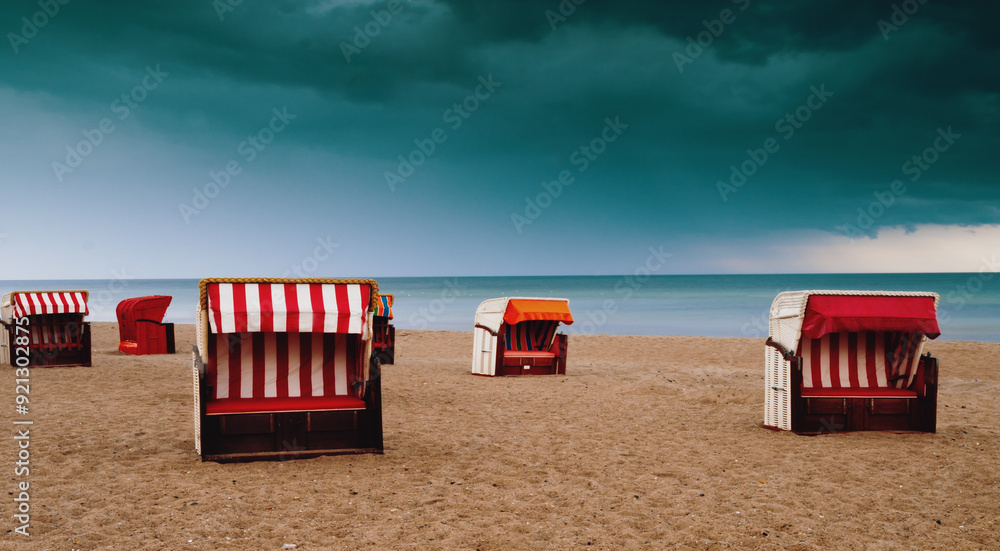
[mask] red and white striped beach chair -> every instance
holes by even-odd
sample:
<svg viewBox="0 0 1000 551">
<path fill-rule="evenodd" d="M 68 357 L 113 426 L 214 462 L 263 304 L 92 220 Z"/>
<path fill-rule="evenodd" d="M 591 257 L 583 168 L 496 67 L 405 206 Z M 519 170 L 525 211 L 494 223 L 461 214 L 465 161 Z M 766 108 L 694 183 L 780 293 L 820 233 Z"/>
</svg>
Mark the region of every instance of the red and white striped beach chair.
<svg viewBox="0 0 1000 551">
<path fill-rule="evenodd" d="M 88 291 L 20 291 L 6 294 L 0 303 L 0 321 L 4 327 L 0 341 L 0 362 L 20 366 L 64 366 L 73 365 L 90 366 L 92 357 L 90 324 L 83 319 L 89 312 L 87 303 Z"/>
<path fill-rule="evenodd" d="M 378 297 L 373 310 L 373 348 L 381 365 L 390 365 L 394 363 L 395 328 L 390 322 L 393 318 L 392 307 L 394 300 L 394 294 L 383 294 Z"/>
<path fill-rule="evenodd" d="M 302 457 L 338 453 L 381 452 L 383 448 L 379 367 L 373 356 L 371 337 L 373 305 L 379 294 L 376 281 L 365 279 L 239 279 L 206 279 L 201 281 L 194 363 L 196 447 L 203 459 L 220 461 Z"/>
<path fill-rule="evenodd" d="M 135 355 L 164 354 L 171 354 L 175 353 L 174 324 L 161 322 L 173 297 L 159 295 L 124 299 L 117 305 L 116 312 L 119 325 L 120 339 L 119 351 Z"/>
<path fill-rule="evenodd" d="M 867 430 L 936 432 L 937 363 L 930 354 L 922 355 L 923 343 L 940 335 L 936 314 L 939 297 L 935 293 L 867 291 L 797 291 L 778 294 L 770 309 L 770 336 L 766 343 L 765 374 L 765 427 L 805 434 Z"/>
<path fill-rule="evenodd" d="M 488 376 L 564 374 L 566 370 L 567 336 L 557 332 L 560 323 L 573 324 L 573 319 L 566 299 L 547 298 L 514 297 L 485 300 L 477 309 L 475 318 L 474 347 L 472 374 Z"/>
</svg>

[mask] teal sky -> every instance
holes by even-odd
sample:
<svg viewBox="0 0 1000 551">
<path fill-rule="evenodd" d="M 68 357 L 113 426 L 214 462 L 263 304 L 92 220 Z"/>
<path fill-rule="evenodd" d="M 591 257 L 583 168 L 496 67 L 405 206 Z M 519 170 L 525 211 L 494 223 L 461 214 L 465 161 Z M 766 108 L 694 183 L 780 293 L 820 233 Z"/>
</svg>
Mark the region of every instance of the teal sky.
<svg viewBox="0 0 1000 551">
<path fill-rule="evenodd" d="M 17 0 L 0 5 L 0 164 L 3 168 L 0 279 L 61 278 L 260 276 L 588 275 L 633 273 L 656 251 L 669 256 L 657 273 L 976 271 L 1000 253 L 1000 116 L 1000 39 L 995 31 L 1000 9 L 994 2 L 757 1 L 599 2 L 592 0 L 477 2 L 455 0 L 115 1 Z"/>
</svg>

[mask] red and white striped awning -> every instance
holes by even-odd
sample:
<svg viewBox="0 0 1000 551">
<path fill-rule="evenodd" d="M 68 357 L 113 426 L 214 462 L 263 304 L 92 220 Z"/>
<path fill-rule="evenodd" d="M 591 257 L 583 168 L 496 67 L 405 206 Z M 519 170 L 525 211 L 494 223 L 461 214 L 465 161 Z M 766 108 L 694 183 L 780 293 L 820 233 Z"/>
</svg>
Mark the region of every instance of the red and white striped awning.
<svg viewBox="0 0 1000 551">
<path fill-rule="evenodd" d="M 208 284 L 207 291 L 210 328 L 213 333 L 269 332 L 301 332 L 367 334 L 367 316 L 370 300 L 370 288 L 368 284 L 268 283 L 222 283 L 214 282 Z"/>
<path fill-rule="evenodd" d="M 13 318 L 16 319 L 31 315 L 70 313 L 79 313 L 89 315 L 87 300 L 88 295 L 87 291 L 46 291 L 44 292 L 16 292 L 12 294 Z"/>
</svg>

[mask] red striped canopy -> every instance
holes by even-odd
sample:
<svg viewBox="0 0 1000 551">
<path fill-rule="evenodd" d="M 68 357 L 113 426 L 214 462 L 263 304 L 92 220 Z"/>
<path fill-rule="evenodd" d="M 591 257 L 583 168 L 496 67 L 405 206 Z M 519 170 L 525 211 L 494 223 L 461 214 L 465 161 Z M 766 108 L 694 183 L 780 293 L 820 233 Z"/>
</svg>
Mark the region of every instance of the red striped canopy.
<svg viewBox="0 0 1000 551">
<path fill-rule="evenodd" d="M 811 295 L 808 300 L 801 333 L 808 338 L 817 339 L 830 333 L 875 331 L 880 332 L 892 332 L 922 333 L 933 339 L 941 334 L 937 323 L 934 297 L 927 296 L 879 296 L 857 295 Z"/>
<path fill-rule="evenodd" d="M 212 282 L 207 285 L 207 292 L 210 328 L 213 333 L 269 332 L 302 332 L 366 334 L 371 288 L 366 284 L 300 283 L 234 283 Z"/>
<path fill-rule="evenodd" d="M 31 315 L 70 313 L 79 313 L 85 315 L 90 314 L 87 303 L 88 291 L 33 291 L 31 292 L 18 292 L 12 293 L 13 318 L 16 319 Z"/>
</svg>

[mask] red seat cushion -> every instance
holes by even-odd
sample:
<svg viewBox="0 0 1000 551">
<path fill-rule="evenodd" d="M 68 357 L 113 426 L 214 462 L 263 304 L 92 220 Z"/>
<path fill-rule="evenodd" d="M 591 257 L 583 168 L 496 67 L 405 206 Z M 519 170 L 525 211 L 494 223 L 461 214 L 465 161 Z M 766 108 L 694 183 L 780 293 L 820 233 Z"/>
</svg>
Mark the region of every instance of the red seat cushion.
<svg viewBox="0 0 1000 551">
<path fill-rule="evenodd" d="M 904 389 L 888 388 L 802 388 L 802 398 L 917 398 L 916 392 Z"/>
<path fill-rule="evenodd" d="M 131 341 L 122 341 L 119 346 L 119 350 L 124 353 L 138 355 L 138 343 Z"/>
<path fill-rule="evenodd" d="M 353 410 L 363 410 L 367 408 L 364 401 L 354 396 L 336 396 L 306 397 L 260 398 L 216 399 L 206 401 L 206 414 L 211 415 L 249 413 L 295 412 L 320 411 Z"/>
<path fill-rule="evenodd" d="M 508 350 L 504 352 L 504 357 L 507 358 L 528 357 L 533 358 L 556 357 L 556 353 L 552 351 L 535 351 L 513 350 Z"/>
</svg>

